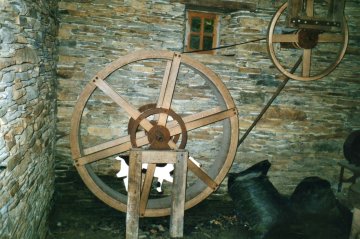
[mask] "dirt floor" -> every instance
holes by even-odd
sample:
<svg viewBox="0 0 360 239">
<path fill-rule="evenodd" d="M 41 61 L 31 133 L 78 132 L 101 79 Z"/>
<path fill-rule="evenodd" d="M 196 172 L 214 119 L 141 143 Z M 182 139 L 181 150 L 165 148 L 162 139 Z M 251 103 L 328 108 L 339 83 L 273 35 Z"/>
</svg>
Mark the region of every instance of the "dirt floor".
<svg viewBox="0 0 360 239">
<path fill-rule="evenodd" d="M 115 239 L 125 238 L 125 213 L 119 212 L 105 205 L 101 202 L 93 203 L 91 207 L 75 205 L 66 209 L 61 206 L 55 207 L 50 219 L 49 231 L 47 239 Z M 184 238 L 187 239 L 251 239 L 260 238 L 255 236 L 250 227 L 235 214 L 232 202 L 207 199 L 195 207 L 190 209 L 185 212 L 184 227 Z M 272 239 L 348 239 L 349 235 L 341 234 L 339 235 L 336 224 L 330 224 L 326 223 L 326 218 L 309 219 L 301 233 L 295 235 L 288 232 L 285 226 L 276 234 L 270 237 Z M 169 217 L 161 217 L 159 218 L 140 218 L 139 239 L 169 239 Z M 82 205 L 88 205 L 87 201 Z"/>
<path fill-rule="evenodd" d="M 81 238 L 92 239 L 100 239 L 125 238 L 125 213 L 119 212 L 108 207 L 100 202 L 90 208 L 76 206 L 65 209 L 60 206 L 54 209 L 50 220 L 49 233 L 47 239 L 77 239 Z M 194 239 L 219 238 L 244 238 L 242 239 L 251 238 L 251 233 L 245 225 L 239 221 L 233 210 L 233 206 L 231 201 L 223 202 L 209 199 L 204 201 L 199 205 L 185 212 L 184 225 L 184 238 Z M 170 238 L 169 233 L 169 217 L 162 217 L 158 218 L 140 218 L 140 227 L 139 238 Z"/>
<path fill-rule="evenodd" d="M 47 239 L 118 239 L 125 238 L 125 220 L 126 214 L 115 210 L 109 207 L 99 200 L 89 191 L 75 172 L 72 172 L 74 175 L 68 177 L 64 180 L 58 178 L 57 188 L 54 199 L 54 206 L 49 221 L 49 229 Z M 244 219 L 237 216 L 233 203 L 229 197 L 212 194 L 210 197 L 194 207 L 185 211 L 184 226 L 184 239 L 258 239 L 255 235 L 252 229 Z M 266 239 L 349 239 L 349 234 L 340 228 L 340 221 L 330 222 L 325 218 L 312 218 L 307 219 L 299 225 L 297 223 L 281 225 L 273 232 L 271 237 L 266 237 Z M 140 218 L 139 238 L 146 239 L 169 239 L 169 217 L 161 217 L 159 218 Z M 69 193 L 62 195 L 65 187 Z M 351 225 L 351 221 L 346 223 L 346 227 Z"/>
</svg>

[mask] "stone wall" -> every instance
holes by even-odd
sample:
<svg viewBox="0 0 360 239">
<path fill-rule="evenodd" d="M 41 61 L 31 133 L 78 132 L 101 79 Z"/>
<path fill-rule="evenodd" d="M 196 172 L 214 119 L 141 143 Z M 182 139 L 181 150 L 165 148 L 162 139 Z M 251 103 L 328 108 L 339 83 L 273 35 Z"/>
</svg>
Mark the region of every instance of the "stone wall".
<svg viewBox="0 0 360 239">
<path fill-rule="evenodd" d="M 269 175 L 272 181 L 282 193 L 291 193 L 300 180 L 307 176 L 317 175 L 330 181 L 335 189 L 338 179 L 339 169 L 337 162 L 344 159 L 342 149 L 343 143 L 350 132 L 360 127 L 359 115 L 360 87 L 355 75 L 359 72 L 358 64 L 360 59 L 358 41 L 360 32 L 356 27 L 358 20 L 355 16 L 359 15 L 359 1 L 346 1 L 345 13 L 349 28 L 349 44 L 345 57 L 336 69 L 329 75 L 319 80 L 309 82 L 290 80 L 263 118 L 244 142 L 238 149 L 238 156 L 232 169 L 236 171 L 238 167 L 248 166 L 259 160 L 269 159 L 272 165 Z M 270 60 L 264 42 L 259 42 L 239 46 L 235 49 L 223 51 L 226 55 L 233 53 L 236 60 L 236 66 L 233 73 L 218 72 L 224 80 L 228 79 L 227 84 L 237 102 L 240 118 L 240 133 L 244 133 L 273 94 L 281 81 L 281 77 Z M 230 26 L 222 33 L 227 37 L 222 44 L 227 44 L 260 38 L 266 34 L 268 24 L 274 12 L 274 7 L 263 8 L 259 8 L 256 12 L 237 12 L 225 17 L 223 25 Z M 321 53 L 326 55 L 330 48 Z M 279 1 L 275 1 L 277 6 Z"/>
<path fill-rule="evenodd" d="M 47 220 L 51 206 L 51 200 L 54 189 L 54 158 L 56 110 L 55 79 L 55 72 L 57 55 L 56 48 L 57 21 L 55 17 L 57 10 L 57 1 L 5 0 L 0 2 L 0 238 L 45 238 L 47 231 Z"/>
<path fill-rule="evenodd" d="M 350 30 L 350 43 L 346 56 L 337 69 L 328 76 L 320 80 L 310 82 L 290 81 L 264 117 L 255 128 L 243 144 L 239 148 L 232 171 L 237 171 L 264 159 L 269 159 L 273 165 L 270 172 L 271 179 L 279 190 L 284 193 L 291 193 L 298 182 L 306 176 L 317 175 L 329 180 L 334 187 L 337 183 L 339 168 L 336 162 L 343 160 L 342 145 L 348 134 L 359 127 L 360 84 L 356 77 L 358 73 L 359 53 L 358 41 L 360 33 L 356 27 L 359 23 L 359 2 L 354 0 L 347 1 L 346 13 Z M 59 196 L 66 197 L 64 193 L 73 183 L 74 168 L 69 149 L 70 118 L 79 95 L 88 81 L 101 69 L 116 58 L 139 49 L 162 49 L 182 51 L 185 28 L 185 5 L 172 1 L 155 0 L 115 1 L 63 1 L 58 2 L 61 21 L 59 33 L 58 96 L 58 137 L 56 152 L 57 161 L 56 172 L 58 182 Z M 235 101 L 240 116 L 240 137 L 245 132 L 279 85 L 282 78 L 272 63 L 267 52 L 265 41 L 260 41 L 217 51 L 216 55 L 190 54 L 216 72 L 226 85 Z M 266 37 L 268 25 L 275 12 L 280 5 L 281 1 L 257 1 L 257 9 L 253 11 L 237 11 L 222 15 L 220 25 L 220 45 L 233 44 Z M 117 122 L 112 113 L 113 105 L 99 95 L 94 102 L 101 104 L 101 114 L 107 116 L 110 122 Z M 115 131 L 108 125 L 99 123 L 98 127 L 92 128 L 92 133 L 111 139 Z M 130 95 L 135 87 L 129 83 L 118 88 L 123 94 Z M 148 73 L 149 68 L 132 68 L 134 69 Z M 210 128 L 209 134 L 198 136 L 203 138 L 210 137 L 212 133 Z M 151 93 L 151 89 L 144 87 L 144 93 Z M 198 149 L 207 146 L 194 143 Z M 223 187 L 218 193 L 224 194 Z M 139 96 L 139 102 L 145 96 Z"/>
</svg>

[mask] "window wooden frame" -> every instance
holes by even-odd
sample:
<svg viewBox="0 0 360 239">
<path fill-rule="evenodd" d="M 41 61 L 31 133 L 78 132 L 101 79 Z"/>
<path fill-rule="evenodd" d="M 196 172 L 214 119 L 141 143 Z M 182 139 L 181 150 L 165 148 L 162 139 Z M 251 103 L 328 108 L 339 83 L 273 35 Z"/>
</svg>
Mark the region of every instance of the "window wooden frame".
<svg viewBox="0 0 360 239">
<path fill-rule="evenodd" d="M 213 13 L 204 12 L 188 11 L 187 14 L 187 30 L 185 46 L 186 46 L 186 51 L 193 51 L 204 50 L 217 47 L 218 37 L 218 32 L 219 18 L 217 14 Z M 192 31 L 192 26 L 194 19 L 201 19 L 200 30 L 201 31 Z M 212 20 L 213 22 L 213 27 L 212 32 L 206 32 L 205 27 L 205 21 L 207 20 Z M 191 41 L 193 36 L 195 36 L 199 37 L 199 47 L 198 49 L 190 47 L 193 45 Z M 205 47 L 204 44 L 204 38 L 206 38 L 207 37 L 211 37 L 212 41 L 211 47 Z M 215 52 L 211 50 L 207 50 L 209 51 L 202 51 L 198 53 L 203 53 L 212 54 Z"/>
</svg>

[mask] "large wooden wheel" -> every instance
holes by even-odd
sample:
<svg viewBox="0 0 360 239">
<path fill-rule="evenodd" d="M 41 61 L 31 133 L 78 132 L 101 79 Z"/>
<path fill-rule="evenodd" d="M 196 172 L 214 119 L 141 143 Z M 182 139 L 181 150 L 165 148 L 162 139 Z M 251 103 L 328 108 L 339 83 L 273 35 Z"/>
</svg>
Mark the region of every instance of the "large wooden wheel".
<svg viewBox="0 0 360 239">
<path fill-rule="evenodd" d="M 267 36 L 267 46 L 270 57 L 277 69 L 282 73 L 291 79 L 307 81 L 320 79 L 333 71 L 340 62 L 345 54 L 348 43 L 348 29 L 345 17 L 339 32 L 332 31 L 325 27 L 323 29 L 320 27 L 312 29 L 302 27 L 296 28 L 287 26 L 286 11 L 288 4 L 287 2 L 278 9 L 270 23 Z M 311 19 L 314 14 L 314 0 L 309 0 L 306 9 L 307 18 Z M 292 74 L 290 70 L 297 59 L 302 56 L 302 69 Z"/>
<path fill-rule="evenodd" d="M 185 208 L 187 209 L 202 201 L 218 188 L 231 166 L 236 153 L 238 138 L 238 117 L 235 105 L 226 87 L 216 74 L 199 62 L 185 55 L 168 51 L 139 51 L 120 58 L 98 72 L 87 84 L 80 95 L 75 106 L 71 121 L 70 139 L 72 156 L 79 174 L 87 186 L 97 197 L 110 206 L 125 213 L 127 201 L 127 194 L 122 185 L 122 181 L 114 176 L 120 164 L 113 158 L 119 155 L 127 154 L 132 147 L 142 147 L 166 149 L 174 149 L 185 146 L 190 155 L 203 166 L 198 166 L 189 159 Z M 162 216 L 170 214 L 170 195 L 164 192 L 164 195 L 149 195 L 145 212 L 143 216 Z M 152 183 L 143 183 L 148 187 Z M 141 191 L 152 191 L 148 188 Z"/>
</svg>

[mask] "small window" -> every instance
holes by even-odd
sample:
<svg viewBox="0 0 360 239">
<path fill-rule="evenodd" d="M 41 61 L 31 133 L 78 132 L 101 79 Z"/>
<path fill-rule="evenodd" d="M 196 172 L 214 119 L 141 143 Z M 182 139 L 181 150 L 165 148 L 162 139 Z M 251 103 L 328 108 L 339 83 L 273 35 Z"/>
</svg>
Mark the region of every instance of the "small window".
<svg viewBox="0 0 360 239">
<path fill-rule="evenodd" d="M 188 14 L 187 31 L 186 44 L 186 50 L 189 51 L 204 50 L 208 50 L 217 47 L 217 37 L 218 15 L 210 13 L 198 12 L 189 11 Z M 212 51 L 207 51 L 206 53 L 212 53 Z"/>
</svg>

